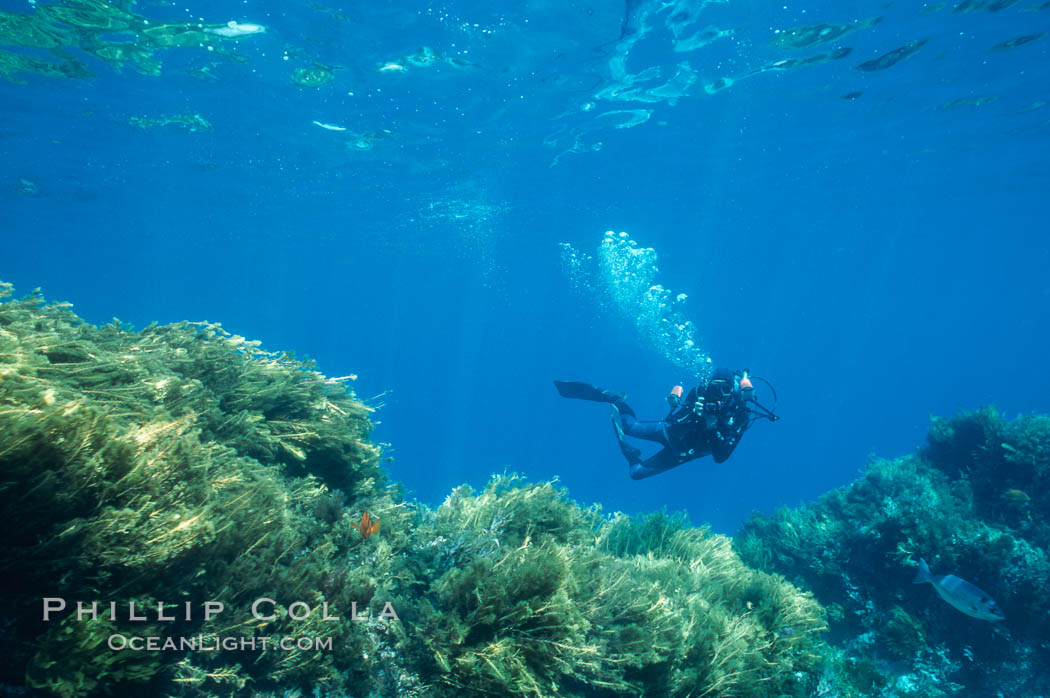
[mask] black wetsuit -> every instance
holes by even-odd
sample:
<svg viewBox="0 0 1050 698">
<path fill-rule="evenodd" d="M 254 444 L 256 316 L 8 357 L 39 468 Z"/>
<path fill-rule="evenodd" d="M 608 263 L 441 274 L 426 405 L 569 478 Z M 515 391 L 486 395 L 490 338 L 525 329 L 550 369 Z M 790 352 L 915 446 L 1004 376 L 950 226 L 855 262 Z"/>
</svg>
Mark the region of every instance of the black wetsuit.
<svg viewBox="0 0 1050 698">
<path fill-rule="evenodd" d="M 638 420 L 632 408 L 620 397 L 610 401 L 619 409 L 624 435 L 660 443 L 664 448 L 644 461 L 629 456 L 631 479 L 642 479 L 655 475 L 694 459 L 710 455 L 717 464 L 728 460 L 750 423 L 749 411 L 738 390 L 732 390 L 736 380 L 729 369 L 718 369 L 706 385 L 694 387 L 682 401 L 663 420 L 649 421 Z M 704 414 L 695 414 L 694 407 L 701 392 L 705 396 L 704 413 L 715 416 L 714 425 L 709 429 Z"/>
</svg>

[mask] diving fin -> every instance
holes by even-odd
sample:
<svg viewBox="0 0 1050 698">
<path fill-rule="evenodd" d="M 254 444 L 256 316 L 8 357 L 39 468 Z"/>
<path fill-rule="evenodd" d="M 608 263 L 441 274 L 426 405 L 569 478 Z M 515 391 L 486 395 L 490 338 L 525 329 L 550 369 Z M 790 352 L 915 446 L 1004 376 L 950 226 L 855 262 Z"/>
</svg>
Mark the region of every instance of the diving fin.
<svg viewBox="0 0 1050 698">
<path fill-rule="evenodd" d="M 566 398 L 610 403 L 624 400 L 626 395 L 622 393 L 603 390 L 591 384 L 573 381 L 561 381 L 555 380 L 554 384 L 560 395 Z"/>
<path fill-rule="evenodd" d="M 612 422 L 620 449 L 629 464 L 633 465 L 641 463 L 641 451 L 627 442 L 625 438 L 625 434 L 623 430 L 622 417 L 620 411 L 614 403 L 611 407 L 611 412 Z"/>
</svg>

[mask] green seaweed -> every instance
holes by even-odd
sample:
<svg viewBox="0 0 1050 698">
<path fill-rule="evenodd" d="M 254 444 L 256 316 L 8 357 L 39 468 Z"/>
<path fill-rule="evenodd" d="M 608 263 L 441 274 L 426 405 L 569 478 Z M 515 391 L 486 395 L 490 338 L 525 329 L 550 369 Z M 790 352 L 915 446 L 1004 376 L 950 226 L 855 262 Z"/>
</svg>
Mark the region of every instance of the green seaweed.
<svg viewBox="0 0 1050 698">
<path fill-rule="evenodd" d="M 429 560 L 424 576 L 432 580 L 418 603 L 419 620 L 407 628 L 429 651 L 418 658 L 418 671 L 438 696 L 458 693 L 533 696 L 556 695 L 584 685 L 595 695 L 804 695 L 806 675 L 816 667 L 824 618 L 820 605 L 781 579 L 746 568 L 732 551 L 729 539 L 687 526 L 682 518 L 660 514 L 637 518 L 618 515 L 604 519 L 596 509 L 582 509 L 549 482 L 531 485 L 514 476 L 498 476 L 478 495 L 460 487 L 435 514 Z"/>
<path fill-rule="evenodd" d="M 253 636 L 261 633 L 295 638 L 322 631 L 340 648 L 333 655 L 272 652 L 242 663 L 242 681 L 341 686 L 368 674 L 365 656 L 377 632 L 349 619 L 350 593 L 362 592 L 361 570 L 382 569 L 380 556 L 393 557 L 386 541 L 364 541 L 350 526 L 352 511 L 344 507 L 333 522 L 313 518 L 318 502 L 339 487 L 354 510 L 367 509 L 394 526 L 407 517 L 383 483 L 378 449 L 367 442 L 369 409 L 352 397 L 344 381 L 327 379 L 288 355 L 268 353 L 212 324 L 185 323 L 133 332 L 116 323 L 99 328 L 83 324 L 62 304 L 48 305 L 38 296 L 0 304 L 0 464 L 0 518 L 11 533 L 0 545 L 3 592 L 16 616 L 25 619 L 24 649 L 53 632 L 38 621 L 41 596 L 121 602 L 151 598 L 200 600 L 218 598 L 232 608 L 263 596 L 318 604 L 326 600 L 344 620 L 320 628 L 281 614 L 263 627 L 248 617 L 192 621 L 180 634 Z M 132 675 L 94 666 L 100 653 L 70 653 L 61 660 L 65 671 L 43 688 L 56 695 L 84 695 L 84 676 L 131 681 Z M 219 671 L 219 658 L 200 653 L 161 669 L 162 678 L 188 684 Z M 352 567 L 354 582 L 320 591 L 325 575 L 338 568 Z M 34 678 L 42 660 L 26 661 Z M 337 671 L 333 657 L 344 658 Z"/>
<path fill-rule="evenodd" d="M 83 323 L 66 304 L 49 304 L 37 294 L 15 301 L 7 284 L 0 288 L 0 522 L 8 533 L 0 543 L 0 585 L 14 622 L 3 642 L 8 651 L 0 682 L 59 696 L 143 693 L 186 696 L 296 695 L 455 696 L 809 696 L 823 669 L 825 615 L 819 603 L 781 577 L 744 566 L 728 539 L 663 512 L 635 518 L 580 506 L 553 482 L 530 483 L 515 475 L 495 476 L 482 492 L 460 486 L 436 509 L 402 500 L 381 469 L 381 448 L 370 439 L 372 409 L 354 397 L 345 378 L 326 378 L 311 364 L 228 333 L 215 323 L 184 323 L 135 330 L 119 322 L 97 327 Z M 219 652 L 114 653 L 101 643 L 112 634 L 141 635 L 146 627 L 122 615 L 109 621 L 77 620 L 70 610 L 47 622 L 39 618 L 43 596 L 147 605 L 220 600 L 231 610 L 206 621 L 200 613 L 171 624 L 150 618 L 150 633 L 235 640 L 332 638 L 332 649 L 279 651 L 240 648 Z M 246 607 L 261 597 L 275 600 L 272 616 L 255 620 Z M 379 532 L 366 536 L 352 526 L 366 513 L 383 522 Z M 291 617 L 295 601 L 335 616 Z M 402 620 L 379 618 L 388 602 Z"/>
<path fill-rule="evenodd" d="M 890 610 L 884 633 L 886 647 L 889 653 L 905 660 L 918 654 L 926 647 L 926 636 L 921 622 L 901 607 L 896 605 Z"/>
<path fill-rule="evenodd" d="M 1050 612 L 1050 506 L 1050 417 L 1026 416 L 1007 422 L 991 407 L 947 418 L 934 418 L 924 447 L 918 455 L 892 460 L 874 460 L 858 480 L 801 507 L 750 517 L 734 544 L 748 564 L 785 575 L 828 606 L 832 630 L 853 652 L 872 657 L 887 681 L 900 671 L 900 662 L 911 669 L 896 680 L 911 687 L 901 695 L 951 695 L 966 685 L 973 690 L 997 691 L 1020 686 L 1018 675 L 1050 664 L 1050 652 L 1041 620 Z M 924 586 L 911 586 L 919 557 L 925 557 L 936 574 L 955 574 L 979 586 L 1005 608 L 1010 639 L 998 641 L 995 633 L 976 629 L 984 622 L 959 613 Z M 988 670 L 990 665 L 1016 668 L 1011 671 Z"/>
<path fill-rule="evenodd" d="M 26 671 L 26 687 L 64 698 L 72 698 L 110 692 L 119 685 L 126 689 L 149 682 L 160 669 L 162 661 L 157 653 L 130 650 L 110 651 L 105 647 L 109 637 L 120 630 L 118 626 L 104 619 L 93 621 L 79 621 L 71 616 L 57 623 L 39 639 L 37 651 L 32 658 Z M 156 628 L 146 629 L 146 634 L 158 632 Z"/>
</svg>

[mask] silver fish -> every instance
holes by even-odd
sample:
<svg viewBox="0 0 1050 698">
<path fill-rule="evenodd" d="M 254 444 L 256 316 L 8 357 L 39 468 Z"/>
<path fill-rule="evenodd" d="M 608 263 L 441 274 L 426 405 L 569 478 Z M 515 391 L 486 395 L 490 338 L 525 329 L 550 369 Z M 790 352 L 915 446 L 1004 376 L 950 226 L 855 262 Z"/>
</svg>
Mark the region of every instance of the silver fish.
<svg viewBox="0 0 1050 698">
<path fill-rule="evenodd" d="M 328 123 L 324 123 L 313 119 L 312 123 L 317 126 L 323 129 L 333 131 L 342 132 L 347 130 L 347 128 L 333 124 Z"/>
<path fill-rule="evenodd" d="M 240 23 L 230 20 L 225 26 L 213 27 L 205 27 L 204 32 L 229 38 L 233 38 L 261 33 L 265 33 L 266 29 L 264 26 L 252 23 Z"/>
<path fill-rule="evenodd" d="M 939 595 L 948 603 L 960 611 L 976 619 L 990 621 L 999 621 L 1005 619 L 1005 615 L 994 600 L 986 593 L 974 585 L 954 575 L 933 575 L 924 559 L 920 559 L 918 573 L 913 584 L 931 583 Z"/>
</svg>

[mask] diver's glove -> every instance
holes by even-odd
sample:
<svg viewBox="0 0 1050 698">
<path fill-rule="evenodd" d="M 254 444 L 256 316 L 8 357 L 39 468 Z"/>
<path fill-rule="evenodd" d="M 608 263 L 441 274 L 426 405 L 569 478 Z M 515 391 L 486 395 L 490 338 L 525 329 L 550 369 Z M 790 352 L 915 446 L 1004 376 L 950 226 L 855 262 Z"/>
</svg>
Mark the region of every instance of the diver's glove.
<svg viewBox="0 0 1050 698">
<path fill-rule="evenodd" d="M 698 396 L 696 400 L 693 405 L 692 412 L 698 417 L 703 415 L 704 411 L 705 404 L 705 400 L 703 396 Z"/>
</svg>

